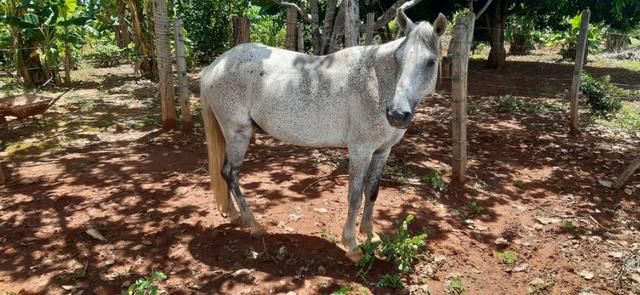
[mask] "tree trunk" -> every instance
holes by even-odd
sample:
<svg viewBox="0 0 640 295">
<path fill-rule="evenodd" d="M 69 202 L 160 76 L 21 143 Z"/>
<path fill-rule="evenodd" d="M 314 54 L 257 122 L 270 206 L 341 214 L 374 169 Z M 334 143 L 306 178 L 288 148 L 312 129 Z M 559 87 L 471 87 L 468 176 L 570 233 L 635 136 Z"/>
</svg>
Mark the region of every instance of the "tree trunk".
<svg viewBox="0 0 640 295">
<path fill-rule="evenodd" d="M 190 107 L 186 61 L 186 52 L 184 44 L 184 36 L 182 31 L 183 23 L 181 20 L 174 20 L 174 36 L 176 57 L 176 61 L 180 101 L 183 124 L 183 132 L 191 135 L 193 127 L 192 118 Z"/>
<path fill-rule="evenodd" d="M 64 82 L 65 86 L 69 87 L 71 84 L 70 71 L 71 73 L 72 63 L 71 50 L 69 45 L 68 42 L 64 42 L 64 49 L 65 53 L 64 60 L 64 65 L 65 75 Z"/>
<path fill-rule="evenodd" d="M 341 41 L 344 34 L 345 21 L 346 9 L 347 6 L 345 2 L 349 0 L 344 0 L 341 4 L 338 12 L 335 18 L 330 40 L 327 46 L 328 47 L 325 53 L 328 54 L 332 53 L 341 49 Z"/>
<path fill-rule="evenodd" d="M 132 25 L 134 29 L 140 51 L 140 55 L 137 67 L 142 72 L 143 76 L 154 81 L 158 81 L 159 77 L 155 59 L 153 55 L 153 44 L 150 39 L 154 31 L 150 28 L 146 28 L 146 34 L 142 28 L 142 23 L 144 19 L 144 14 L 143 10 L 139 8 L 136 2 L 138 0 L 129 0 L 132 20 Z"/>
<path fill-rule="evenodd" d="M 128 26 L 126 22 L 126 5 L 124 0 L 118 0 L 118 27 L 116 31 L 117 43 L 118 48 L 126 48 L 131 41 L 129 33 Z"/>
<path fill-rule="evenodd" d="M 332 35 L 336 6 L 336 0 L 327 0 L 325 16 L 323 23 L 323 28 L 322 32 L 321 41 L 320 54 L 326 54 L 328 51 L 328 46 Z"/>
<path fill-rule="evenodd" d="M 528 54 L 532 47 L 531 37 L 530 32 L 522 30 L 519 28 L 512 28 L 511 40 L 512 40 L 510 45 L 509 54 L 514 55 L 524 55 Z"/>
<path fill-rule="evenodd" d="M 506 51 L 504 47 L 504 29 L 506 21 L 505 11 L 506 12 L 506 1 L 502 0 L 494 0 L 484 15 L 486 16 L 488 26 L 491 48 L 487 62 L 487 67 L 495 69 L 504 67 L 506 64 Z"/>
<path fill-rule="evenodd" d="M 250 42 L 250 28 L 249 21 L 246 17 L 233 16 L 234 41 L 234 45 Z"/>
<path fill-rule="evenodd" d="M 287 31 L 285 48 L 289 50 L 295 51 L 297 47 L 296 45 L 297 41 L 297 19 L 298 11 L 293 7 L 287 7 L 286 11 L 287 25 Z"/>
<path fill-rule="evenodd" d="M 160 87 L 161 110 L 163 127 L 165 130 L 177 128 L 177 117 L 175 105 L 175 94 L 173 82 L 172 65 L 172 61 L 170 53 L 169 40 L 169 28 L 166 3 L 165 0 L 154 0 L 155 43 Z"/>
<path fill-rule="evenodd" d="M 311 30 L 313 45 L 313 53 L 318 56 L 321 52 L 321 35 L 319 23 L 319 15 L 318 0 L 311 0 L 311 16 L 312 20 L 311 25 Z"/>
<path fill-rule="evenodd" d="M 345 47 L 350 47 L 359 45 L 359 29 L 360 25 L 359 14 L 359 5 L 358 0 L 344 0 L 344 4 L 346 4 L 344 20 L 345 25 L 344 29 L 345 43 Z"/>
</svg>

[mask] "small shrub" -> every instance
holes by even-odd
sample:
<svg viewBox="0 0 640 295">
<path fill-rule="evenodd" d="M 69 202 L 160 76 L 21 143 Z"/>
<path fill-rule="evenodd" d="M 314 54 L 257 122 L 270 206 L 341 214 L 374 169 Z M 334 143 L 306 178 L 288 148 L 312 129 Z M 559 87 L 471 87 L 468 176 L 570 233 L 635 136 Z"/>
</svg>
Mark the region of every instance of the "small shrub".
<svg viewBox="0 0 640 295">
<path fill-rule="evenodd" d="M 501 97 L 499 102 L 498 109 L 499 111 L 504 112 L 519 112 L 523 111 L 525 107 L 523 102 L 519 99 L 511 95 L 506 95 Z"/>
<path fill-rule="evenodd" d="M 146 277 L 138 279 L 135 283 L 130 285 L 127 289 L 122 291 L 121 295 L 157 295 L 159 288 L 155 283 L 161 281 L 166 280 L 167 276 L 161 272 L 154 272 L 150 277 Z"/>
<path fill-rule="evenodd" d="M 246 255 L 246 259 L 249 260 L 256 260 L 259 256 L 260 254 L 253 249 L 251 248 L 247 251 Z"/>
<path fill-rule="evenodd" d="M 508 265 L 512 265 L 516 263 L 518 260 L 518 256 L 517 252 L 508 250 L 506 251 L 499 251 L 497 254 L 497 255 L 501 260 L 504 263 Z"/>
<path fill-rule="evenodd" d="M 110 67 L 114 66 L 119 65 L 124 58 L 126 54 L 127 50 L 120 48 L 113 44 L 107 43 L 101 44 L 103 43 L 97 45 L 94 52 L 90 55 L 90 57 L 96 67 Z"/>
<path fill-rule="evenodd" d="M 455 278 L 446 286 L 448 287 L 446 287 L 449 292 L 455 294 L 464 294 L 465 290 L 461 279 L 459 278 Z"/>
<path fill-rule="evenodd" d="M 587 103 L 590 107 L 593 113 L 597 116 L 607 118 L 616 113 L 622 108 L 622 101 L 615 96 L 619 95 L 621 91 L 610 83 L 610 76 L 604 76 L 600 78 L 595 78 L 588 74 L 584 73 L 581 80 L 580 89 L 587 98 Z"/>
<path fill-rule="evenodd" d="M 523 181 L 518 179 L 514 179 L 512 182 L 512 183 L 516 188 L 520 189 L 524 189 L 525 187 L 525 185 Z"/>
<path fill-rule="evenodd" d="M 441 171 L 439 170 L 434 170 L 429 173 L 421 178 L 421 182 L 429 184 L 437 191 L 438 191 L 442 192 L 446 190 L 446 187 L 443 179 L 443 175 Z"/>
</svg>

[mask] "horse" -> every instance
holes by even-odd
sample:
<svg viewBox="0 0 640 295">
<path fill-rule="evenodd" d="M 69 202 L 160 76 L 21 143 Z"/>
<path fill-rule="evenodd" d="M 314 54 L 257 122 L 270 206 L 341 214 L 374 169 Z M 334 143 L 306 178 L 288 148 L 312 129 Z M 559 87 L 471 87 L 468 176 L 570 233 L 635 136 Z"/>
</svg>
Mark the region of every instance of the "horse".
<svg viewBox="0 0 640 295">
<path fill-rule="evenodd" d="M 356 235 L 356 216 L 361 205 L 364 192 L 365 204 L 359 231 L 372 240 L 380 240 L 373 230 L 372 213 L 378 193 L 380 179 L 392 147 L 401 140 L 412 119 L 417 106 L 426 94 L 433 92 L 436 83 L 439 58 L 439 39 L 446 30 L 447 18 L 440 13 L 432 25 L 427 22 L 413 23 L 401 9 L 397 9 L 396 20 L 406 37 L 380 45 L 349 47 L 326 56 L 316 56 L 250 43 L 241 44 L 224 53 L 203 70 L 201 80 L 201 99 L 208 152 L 211 185 L 219 210 L 234 223 L 249 225 L 251 236 L 260 237 L 266 230 L 256 221 L 239 186 L 240 168 L 255 130 L 259 128 L 276 139 L 298 146 L 347 148 L 349 155 L 348 213 L 342 235 L 347 257 L 356 262 L 362 258 Z M 232 195 L 240 210 L 233 205 Z"/>
</svg>

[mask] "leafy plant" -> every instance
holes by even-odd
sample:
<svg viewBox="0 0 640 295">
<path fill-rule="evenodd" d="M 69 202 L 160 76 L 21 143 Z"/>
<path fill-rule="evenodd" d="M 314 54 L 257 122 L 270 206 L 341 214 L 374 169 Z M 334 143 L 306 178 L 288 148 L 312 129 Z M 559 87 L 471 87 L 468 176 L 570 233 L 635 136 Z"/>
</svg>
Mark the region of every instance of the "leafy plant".
<svg viewBox="0 0 640 295">
<path fill-rule="evenodd" d="M 617 96 L 621 94 L 621 91 L 616 87 L 610 83 L 610 76 L 607 75 L 596 79 L 587 73 L 583 73 L 580 86 L 580 89 L 587 98 L 587 103 L 590 107 L 593 113 L 597 116 L 607 118 L 619 111 L 622 107 L 622 101 Z"/>
<path fill-rule="evenodd" d="M 77 268 L 79 269 L 75 269 L 73 273 L 74 273 L 74 279 L 79 280 L 84 279 L 87 275 L 86 269 L 82 268 Z"/>
<path fill-rule="evenodd" d="M 249 260 L 256 260 L 258 258 L 260 254 L 252 248 L 249 248 L 246 254 L 246 259 Z"/>
<path fill-rule="evenodd" d="M 520 112 L 524 110 L 524 104 L 521 100 L 517 98 L 512 95 L 507 94 L 507 95 L 502 96 L 499 101 L 498 110 L 502 112 Z"/>
<path fill-rule="evenodd" d="M 166 280 L 167 276 L 161 272 L 153 272 L 150 277 L 145 277 L 138 279 L 135 283 L 130 285 L 127 289 L 122 291 L 121 295 L 157 295 L 159 288 L 155 283 Z"/>
<path fill-rule="evenodd" d="M 501 251 L 497 252 L 497 256 L 501 259 L 502 262 L 508 265 L 512 265 L 516 263 L 518 260 L 518 256 L 517 252 L 509 250 L 505 251 Z"/>
<path fill-rule="evenodd" d="M 430 184 L 435 190 L 442 192 L 446 190 L 446 186 L 443 179 L 443 175 L 441 171 L 439 170 L 433 170 L 426 175 L 421 178 L 421 182 Z"/>
<path fill-rule="evenodd" d="M 449 283 L 446 287 L 449 292 L 455 294 L 464 294 L 465 290 L 461 279 L 460 278 L 456 278 L 449 282 Z"/>
<path fill-rule="evenodd" d="M 582 15 L 580 14 L 570 18 L 568 17 L 563 20 L 562 25 L 567 29 L 556 33 L 548 33 L 546 43 L 548 46 L 555 45 L 560 45 L 561 47 L 559 54 L 564 58 L 575 58 L 576 50 L 576 46 L 582 19 Z M 586 59 L 587 53 L 596 53 L 601 51 L 601 43 L 605 34 L 604 26 L 597 24 L 589 24 L 587 35 L 587 52 L 585 52 L 585 61 Z"/>
<path fill-rule="evenodd" d="M 406 272 L 410 271 L 412 267 L 412 263 L 416 256 L 420 247 L 424 246 L 426 243 L 427 234 L 422 234 L 414 236 L 411 236 L 408 230 L 408 226 L 414 218 L 414 216 L 410 214 L 399 225 L 399 227 L 391 237 L 385 236 L 382 237 L 382 247 L 381 254 L 385 259 L 387 261 L 395 263 L 397 269 L 401 272 Z"/>
<path fill-rule="evenodd" d="M 118 65 L 125 58 L 127 50 L 119 47 L 113 44 L 107 43 L 99 43 L 96 47 L 94 52 L 90 56 L 93 62 L 96 67 L 110 67 Z"/>
<path fill-rule="evenodd" d="M 397 274 L 391 273 L 393 274 L 386 274 L 381 277 L 379 281 L 372 284 L 374 287 L 381 288 L 388 287 L 386 288 L 400 289 L 404 287 L 400 278 Z"/>
<path fill-rule="evenodd" d="M 485 208 L 478 204 L 476 200 L 474 200 L 469 203 L 470 208 L 477 214 L 481 214 L 484 212 Z"/>
<path fill-rule="evenodd" d="M 347 286 L 343 286 L 338 290 L 330 294 L 331 295 L 346 295 L 350 293 L 353 289 L 354 288 L 350 285 L 345 285 Z"/>
<path fill-rule="evenodd" d="M 514 179 L 512 182 L 512 183 L 516 188 L 520 189 L 524 189 L 525 185 L 523 181 L 519 179 Z"/>
<path fill-rule="evenodd" d="M 413 236 L 409 232 L 408 227 L 414 218 L 414 215 L 409 215 L 402 221 L 397 222 L 398 228 L 392 236 L 382 236 L 380 246 L 376 243 L 372 243 L 370 237 L 361 247 L 363 254 L 363 258 L 355 264 L 364 271 L 361 272 L 366 275 L 371 268 L 375 259 L 376 250 L 380 247 L 379 255 L 387 262 L 394 264 L 396 270 L 400 273 L 406 273 L 411 271 L 413 262 L 417 255 L 420 248 L 426 244 L 427 233 Z M 401 288 L 403 286 L 397 273 L 392 273 L 384 276 L 375 285 L 381 287 Z"/>
<path fill-rule="evenodd" d="M 575 228 L 575 224 L 570 220 L 568 219 L 564 219 L 562 222 L 564 226 L 567 230 L 573 230 Z"/>
</svg>

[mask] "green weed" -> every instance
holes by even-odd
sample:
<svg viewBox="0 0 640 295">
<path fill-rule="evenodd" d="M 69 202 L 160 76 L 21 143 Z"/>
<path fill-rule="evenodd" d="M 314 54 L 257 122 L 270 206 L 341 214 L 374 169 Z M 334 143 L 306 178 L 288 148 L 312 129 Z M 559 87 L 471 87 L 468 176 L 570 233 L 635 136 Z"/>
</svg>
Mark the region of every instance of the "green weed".
<svg viewBox="0 0 640 295">
<path fill-rule="evenodd" d="M 575 229 L 575 225 L 572 221 L 568 219 L 564 219 L 562 222 L 565 228 L 570 231 L 574 229 Z"/>
<path fill-rule="evenodd" d="M 504 263 L 508 265 L 512 265 L 516 263 L 518 260 L 518 256 L 517 252 L 509 250 L 505 251 L 500 251 L 496 254 L 501 260 Z"/>
<path fill-rule="evenodd" d="M 392 273 L 393 274 L 387 274 L 383 275 L 379 281 L 375 283 L 371 285 L 378 288 L 388 288 L 399 289 L 403 288 L 403 285 L 400 277 L 396 274 Z"/>
<path fill-rule="evenodd" d="M 321 231 L 320 237 L 334 244 L 336 244 L 338 241 L 338 237 L 334 234 L 329 232 L 323 231 L 322 233 Z"/>
<path fill-rule="evenodd" d="M 475 214 L 481 214 L 484 212 L 485 208 L 478 204 L 476 200 L 474 200 L 469 203 L 469 205 L 470 207 Z"/>
<path fill-rule="evenodd" d="M 516 188 L 520 189 L 524 189 L 525 187 L 525 185 L 523 181 L 518 179 L 514 179 L 512 182 L 512 183 Z"/>
<path fill-rule="evenodd" d="M 157 295 L 159 288 L 155 283 L 166 280 L 167 276 L 161 272 L 155 272 L 149 277 L 145 277 L 138 279 L 135 283 L 130 285 L 127 289 L 122 291 L 121 295 Z"/>
<path fill-rule="evenodd" d="M 465 292 L 465 288 L 464 288 L 462 280 L 460 278 L 456 278 L 450 282 L 446 287 L 449 292 L 455 294 L 464 294 Z"/>
<path fill-rule="evenodd" d="M 354 288 L 350 285 L 345 285 L 347 286 L 343 286 L 338 290 L 330 294 L 331 295 L 346 295 L 350 293 L 353 289 Z"/>
<path fill-rule="evenodd" d="M 421 178 L 421 182 L 426 183 L 431 185 L 436 191 L 443 192 L 446 190 L 446 186 L 444 181 L 442 172 L 439 170 L 434 170 L 429 173 Z"/>
</svg>

